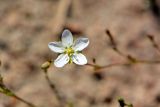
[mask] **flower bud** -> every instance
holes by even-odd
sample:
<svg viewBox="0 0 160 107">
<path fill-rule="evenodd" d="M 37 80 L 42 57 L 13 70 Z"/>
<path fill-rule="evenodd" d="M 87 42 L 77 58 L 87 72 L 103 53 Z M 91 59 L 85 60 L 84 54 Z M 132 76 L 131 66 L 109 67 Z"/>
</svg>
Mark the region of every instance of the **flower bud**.
<svg viewBox="0 0 160 107">
<path fill-rule="evenodd" d="M 52 61 L 48 61 L 44 62 L 41 66 L 41 69 L 47 70 L 50 66 Z"/>
</svg>

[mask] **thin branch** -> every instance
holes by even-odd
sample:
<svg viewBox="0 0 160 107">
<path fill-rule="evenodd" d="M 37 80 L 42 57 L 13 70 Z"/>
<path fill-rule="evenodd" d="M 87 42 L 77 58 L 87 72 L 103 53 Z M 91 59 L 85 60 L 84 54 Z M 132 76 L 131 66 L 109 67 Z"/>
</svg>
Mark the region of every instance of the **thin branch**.
<svg viewBox="0 0 160 107">
<path fill-rule="evenodd" d="M 136 64 L 160 64 L 160 61 L 158 60 L 137 60 L 133 62 L 127 61 L 129 62 L 125 62 L 113 63 L 106 65 L 102 66 L 95 64 L 88 63 L 85 65 L 93 67 L 95 70 L 106 69 L 107 68 L 121 66 L 126 66 Z"/>
<path fill-rule="evenodd" d="M 110 40 L 112 47 L 113 50 L 123 57 L 129 61 L 130 62 L 126 62 L 129 63 L 133 64 L 138 63 L 142 63 L 151 64 L 160 63 L 159 61 L 152 61 L 144 60 L 140 60 L 134 57 L 129 54 L 125 54 L 118 49 L 117 45 L 113 36 L 109 30 L 107 28 L 106 33 L 108 36 Z M 147 36 L 151 42 L 153 46 L 158 52 L 160 55 L 160 49 L 158 45 L 155 41 L 154 37 L 150 35 Z M 120 64 L 117 65 L 120 65 L 127 65 L 124 63 L 120 63 Z M 111 64 L 112 67 L 118 64 Z M 108 67 L 109 66 L 110 68 L 110 65 L 108 65 L 105 67 L 101 67 L 104 68 Z"/>
<path fill-rule="evenodd" d="M 18 100 L 26 104 L 31 107 L 36 107 L 36 106 L 29 102 L 21 98 L 16 95 L 11 96 Z"/>
<path fill-rule="evenodd" d="M 104 69 L 112 67 L 119 66 L 129 65 L 130 64 L 126 62 L 123 62 L 119 63 L 114 63 L 102 66 L 95 64 L 88 63 L 85 65 L 90 66 L 92 67 L 96 70 Z"/>
<path fill-rule="evenodd" d="M 121 56 L 128 60 L 130 60 L 131 56 L 133 58 L 131 55 L 127 55 L 120 51 L 117 46 L 116 42 L 111 32 L 110 32 L 107 28 L 106 33 L 110 40 L 111 46 L 112 49 Z"/>
<path fill-rule="evenodd" d="M 48 75 L 48 72 L 46 68 L 46 70 L 44 69 L 45 78 L 48 84 L 52 91 L 55 95 L 58 100 L 60 105 L 58 106 L 63 107 L 65 103 L 65 98 L 61 95 L 60 94 L 57 88 L 56 89 L 56 85 L 52 82 L 51 81 Z"/>
<path fill-rule="evenodd" d="M 160 48 L 156 42 L 154 36 L 150 35 L 147 36 L 150 41 L 152 44 L 152 45 L 158 53 L 160 56 Z"/>
<path fill-rule="evenodd" d="M 159 60 L 138 60 L 136 63 L 149 64 L 159 64 L 160 62 Z"/>
<path fill-rule="evenodd" d="M 24 103 L 30 107 L 38 107 L 33 104 L 23 99 L 18 96 L 4 85 L 3 80 L 3 79 L 0 74 L 0 93 L 4 94 L 4 95 L 12 97 Z"/>
</svg>

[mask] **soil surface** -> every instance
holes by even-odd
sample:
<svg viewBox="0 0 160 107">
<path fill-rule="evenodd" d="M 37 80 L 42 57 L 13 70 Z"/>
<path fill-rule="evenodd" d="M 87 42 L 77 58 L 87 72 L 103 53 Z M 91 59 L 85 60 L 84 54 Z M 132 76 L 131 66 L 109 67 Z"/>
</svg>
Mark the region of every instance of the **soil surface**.
<svg viewBox="0 0 160 107">
<path fill-rule="evenodd" d="M 107 28 L 111 32 L 115 40 L 119 50 L 127 55 L 130 55 L 138 59 L 147 60 L 160 60 L 160 56 L 159 51 L 154 48 L 147 36 L 152 35 L 156 43 L 160 46 L 160 2 L 155 0 L 0 0 L 0 59 L 2 63 L 0 74 L 3 76 L 5 85 L 19 96 L 26 100 L 35 104 L 41 107 L 55 107 L 58 105 L 58 101 L 48 85 L 43 72 L 40 67 L 42 63 L 50 59 L 54 60 L 57 56 L 57 54 L 52 52 L 48 47 L 48 43 L 52 41 L 58 41 L 64 28 L 70 29 L 73 33 L 75 38 L 83 36 L 89 38 L 90 44 L 83 52 L 87 58 L 89 63 L 93 63 L 92 59 L 95 58 L 97 64 L 102 66 L 114 63 L 124 62 L 127 59 L 122 56 L 113 50 L 109 39 L 106 33 Z M 62 68 L 56 68 L 53 63 L 48 71 L 51 81 L 54 82 L 60 94 L 66 98 L 68 102 L 72 102 L 75 107 L 118 107 L 117 97 L 123 97 L 127 102 L 131 102 L 136 107 L 160 107 L 160 68 L 159 64 L 141 64 L 134 64 L 126 66 L 114 66 L 106 69 L 94 70 L 93 67 L 87 66 L 80 66 L 73 64 L 69 64 Z M 13 98 L 0 94 L 0 107 L 28 107 L 27 105 Z"/>
</svg>

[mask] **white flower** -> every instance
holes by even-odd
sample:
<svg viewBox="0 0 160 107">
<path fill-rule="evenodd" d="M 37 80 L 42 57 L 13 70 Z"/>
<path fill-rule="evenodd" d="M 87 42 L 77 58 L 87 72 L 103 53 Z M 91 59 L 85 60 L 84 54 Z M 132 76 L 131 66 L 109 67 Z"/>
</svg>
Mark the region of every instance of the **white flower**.
<svg viewBox="0 0 160 107">
<path fill-rule="evenodd" d="M 74 62 L 75 64 L 82 65 L 87 64 L 87 60 L 85 56 L 81 53 L 82 50 L 88 46 L 89 42 L 88 38 L 78 38 L 78 39 L 74 41 L 73 38 L 72 33 L 68 30 L 64 30 L 62 34 L 61 41 L 63 42 L 50 42 L 48 45 L 49 48 L 53 51 L 57 53 L 61 53 L 60 54 L 54 62 L 54 65 L 57 67 L 63 67 L 65 64 Z"/>
</svg>

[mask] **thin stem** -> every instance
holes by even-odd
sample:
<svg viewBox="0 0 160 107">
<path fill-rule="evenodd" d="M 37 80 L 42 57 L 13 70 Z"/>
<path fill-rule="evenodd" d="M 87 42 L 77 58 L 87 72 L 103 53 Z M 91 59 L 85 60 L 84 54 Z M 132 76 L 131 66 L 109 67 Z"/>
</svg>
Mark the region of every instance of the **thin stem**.
<svg viewBox="0 0 160 107">
<path fill-rule="evenodd" d="M 155 40 L 154 36 L 150 35 L 147 36 L 150 41 L 152 44 L 152 45 L 158 53 L 160 56 L 160 49 L 158 45 Z"/>
<path fill-rule="evenodd" d="M 116 66 L 122 66 L 130 64 L 128 63 L 114 63 L 112 64 L 106 65 L 101 67 L 101 69 L 108 68 Z"/>
<path fill-rule="evenodd" d="M 156 60 L 150 60 L 152 61 L 148 60 L 137 60 L 134 62 L 129 61 L 127 62 L 113 63 L 106 65 L 102 66 L 94 64 L 88 63 L 85 65 L 93 67 L 97 70 L 97 69 L 100 70 L 98 69 L 103 69 L 117 66 L 124 66 L 134 64 L 159 64 L 160 62 L 160 61 Z"/>
<path fill-rule="evenodd" d="M 22 102 L 26 104 L 31 107 L 37 107 L 35 105 L 21 98 L 16 95 L 11 96 Z"/>
<path fill-rule="evenodd" d="M 110 31 L 110 29 L 109 31 L 107 28 L 106 33 L 109 38 L 111 44 L 111 48 L 117 53 L 121 56 L 125 58 L 127 58 L 127 55 L 126 55 L 120 51 L 118 47 L 117 48 L 117 44 L 114 38 L 114 37 Z"/>
<path fill-rule="evenodd" d="M 141 63 L 144 64 L 142 63 L 147 64 L 159 64 L 160 62 L 159 60 L 149 60 L 151 61 L 147 60 L 138 60 L 137 63 Z"/>
<path fill-rule="evenodd" d="M 35 105 L 19 97 L 13 92 L 9 89 L 7 88 L 3 82 L 3 79 L 0 74 L 0 93 L 1 93 L 7 96 L 12 97 L 24 103 L 30 107 L 37 107 Z"/>
<path fill-rule="evenodd" d="M 55 94 L 57 99 L 58 99 L 60 106 L 61 107 L 63 107 L 65 102 L 65 99 L 59 94 L 58 89 L 57 89 L 55 84 L 52 82 L 51 81 L 49 78 L 48 73 L 48 71 L 46 70 L 44 70 L 45 77 L 49 86 L 54 94 Z"/>
<path fill-rule="evenodd" d="M 96 65 L 95 64 L 87 63 L 86 65 L 88 66 L 95 67 Z"/>
<path fill-rule="evenodd" d="M 120 63 L 114 63 L 102 66 L 94 64 L 87 63 L 87 64 L 85 65 L 90 66 L 96 69 L 96 70 L 108 68 L 118 66 L 128 65 L 130 63 L 125 63 L 127 62 L 123 63 L 122 62 Z"/>
</svg>

